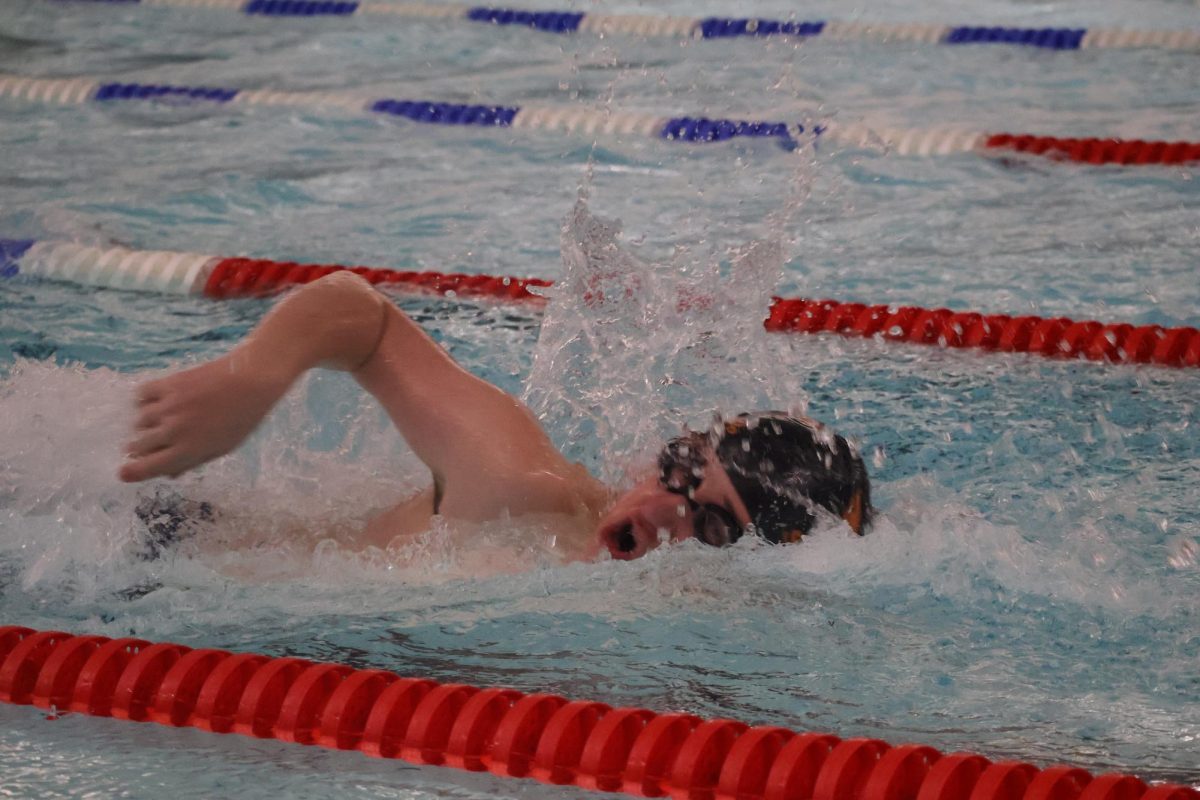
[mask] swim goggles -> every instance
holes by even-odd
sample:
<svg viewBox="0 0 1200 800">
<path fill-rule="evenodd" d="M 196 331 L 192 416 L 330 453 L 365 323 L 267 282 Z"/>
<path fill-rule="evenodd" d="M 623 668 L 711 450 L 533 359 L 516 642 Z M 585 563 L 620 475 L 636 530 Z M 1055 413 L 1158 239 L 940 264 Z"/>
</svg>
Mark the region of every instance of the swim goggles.
<svg viewBox="0 0 1200 800">
<path fill-rule="evenodd" d="M 660 483 L 668 491 L 684 498 L 692 514 L 694 537 L 705 544 L 716 547 L 728 546 L 739 540 L 745 531 L 730 511 L 720 505 L 711 503 L 700 504 L 695 499 L 695 492 L 703 481 L 708 460 L 703 452 L 708 438 L 702 433 L 694 432 L 687 436 L 671 440 L 659 455 Z"/>
</svg>

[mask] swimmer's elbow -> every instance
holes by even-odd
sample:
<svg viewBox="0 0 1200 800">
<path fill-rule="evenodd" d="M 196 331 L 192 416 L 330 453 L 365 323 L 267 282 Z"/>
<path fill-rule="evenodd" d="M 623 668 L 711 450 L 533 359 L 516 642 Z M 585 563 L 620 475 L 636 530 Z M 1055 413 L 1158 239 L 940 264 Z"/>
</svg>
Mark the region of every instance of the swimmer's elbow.
<svg viewBox="0 0 1200 800">
<path fill-rule="evenodd" d="M 364 277 L 348 271 L 341 271 L 322 278 L 326 284 L 324 300 L 327 304 L 327 312 L 339 327 L 338 331 L 345 339 L 345 345 L 337 350 L 331 366 L 352 372 L 365 365 L 374 354 L 383 335 L 386 325 L 388 302 Z"/>
<path fill-rule="evenodd" d="M 377 306 L 382 297 L 366 279 L 356 273 L 346 270 L 340 270 L 322 277 L 306 286 L 304 291 L 320 296 L 323 301 L 331 304 L 331 310 L 337 310 L 345 306 Z"/>
<path fill-rule="evenodd" d="M 367 362 L 377 347 L 385 325 L 388 303 L 363 277 L 348 271 L 338 271 L 306 285 L 284 301 L 280 310 L 297 334 L 314 343 L 316 349 L 312 364 L 352 372 Z"/>
</svg>

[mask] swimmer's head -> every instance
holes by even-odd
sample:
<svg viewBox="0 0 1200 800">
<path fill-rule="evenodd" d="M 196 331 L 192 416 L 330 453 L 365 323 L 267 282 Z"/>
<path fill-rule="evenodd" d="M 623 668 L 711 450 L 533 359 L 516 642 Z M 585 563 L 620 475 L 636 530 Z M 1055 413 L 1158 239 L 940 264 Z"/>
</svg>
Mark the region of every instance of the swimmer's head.
<svg viewBox="0 0 1200 800">
<path fill-rule="evenodd" d="M 750 531 L 772 543 L 797 542 L 812 529 L 822 513 L 842 518 L 856 533 L 862 534 L 870 522 L 870 484 L 863 461 L 846 440 L 813 421 L 777 412 L 743 413 L 732 419 L 718 419 L 708 431 L 694 431 L 668 442 L 659 456 L 657 477 L 642 482 L 620 498 L 600 523 L 600 543 L 617 559 L 636 558 L 666 540 L 694 538 L 716 547 L 731 544 Z"/>
<path fill-rule="evenodd" d="M 748 511 L 756 534 L 773 543 L 797 541 L 811 530 L 821 509 L 845 520 L 856 534 L 863 534 L 871 514 L 869 481 L 863 460 L 844 438 L 814 421 L 777 412 L 744 413 L 731 420 L 718 420 L 713 430 L 699 435 L 715 454 L 718 468 L 723 468 Z M 669 443 L 660 456 L 661 481 L 670 489 L 676 492 L 679 472 L 670 455 L 679 448 L 680 438 Z M 689 478 L 702 478 L 711 463 L 689 469 Z M 682 441 L 694 440 L 698 434 L 692 433 Z"/>
</svg>

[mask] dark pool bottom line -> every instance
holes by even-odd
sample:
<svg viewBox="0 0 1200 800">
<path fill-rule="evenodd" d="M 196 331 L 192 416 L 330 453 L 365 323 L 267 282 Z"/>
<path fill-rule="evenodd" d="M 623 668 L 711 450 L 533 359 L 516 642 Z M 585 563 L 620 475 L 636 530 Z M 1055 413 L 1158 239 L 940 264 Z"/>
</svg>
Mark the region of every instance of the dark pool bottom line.
<svg viewBox="0 0 1200 800">
<path fill-rule="evenodd" d="M 704 720 L 690 713 L 660 713 L 638 708 L 615 708 L 600 702 L 403 677 L 388 671 L 160 643 L 134 638 L 115 639 L 0 626 L 0 701 L 52 710 L 242 735 L 365 753 L 373 756 L 646 797 L 669 796 L 678 800 L 1049 800 L 1200 800 L 1200 793 L 1186 786 L 1147 783 L 1125 773 L 1094 776 L 1079 767 L 1057 766 L 1042 769 L 1020 761 L 995 762 L 973 753 L 945 754 L 923 745 L 893 746 L 881 740 L 796 732 L 777 726 L 753 726 L 727 719 Z"/>
<path fill-rule="evenodd" d="M 355 272 L 372 284 L 448 297 L 482 297 L 511 302 L 544 302 L 535 289 L 553 284 L 543 279 L 401 270 L 332 264 L 314 264 L 188 253 L 89 247 L 66 242 L 0 239 L 0 278 L 22 275 L 109 288 L 211 297 L 217 299 L 267 295 L 341 271 Z M 954 311 L 950 309 L 776 297 L 771 299 L 764 327 L 773 332 L 830 333 L 889 341 L 1117 363 L 1145 364 L 1191 368 L 1200 367 L 1200 329 L 1094 321 Z M 612 302 L 597 291 L 583 298 L 590 303 Z"/>
</svg>

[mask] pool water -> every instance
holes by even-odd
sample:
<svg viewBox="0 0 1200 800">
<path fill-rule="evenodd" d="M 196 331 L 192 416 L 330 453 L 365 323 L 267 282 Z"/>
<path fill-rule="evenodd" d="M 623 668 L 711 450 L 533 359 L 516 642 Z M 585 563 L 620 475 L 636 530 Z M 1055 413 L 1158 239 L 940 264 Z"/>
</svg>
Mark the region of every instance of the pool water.
<svg viewBox="0 0 1200 800">
<path fill-rule="evenodd" d="M 274 258 L 543 277 L 561 281 L 547 308 L 395 297 L 469 368 L 528 400 L 564 450 L 612 482 L 627 480 L 662 438 L 721 409 L 803 408 L 856 441 L 868 460 L 880 521 L 865 539 L 826 529 L 800 546 L 670 547 L 632 563 L 564 564 L 544 523 L 511 519 L 466 536 L 440 525 L 404 550 L 354 552 L 344 532 L 424 484 L 425 474 L 378 409 L 344 376 L 317 372 L 300 384 L 242 450 L 176 482 L 130 487 L 114 480 L 134 385 L 171 366 L 223 353 L 269 310 L 268 300 L 213 302 L 13 279 L 0 290 L 0 622 L 330 660 L 417 675 L 904 742 L 1200 785 L 1200 379 L 1194 371 L 1070 362 L 817 336 L 764 334 L 759 327 L 768 294 L 1169 325 L 1200 325 L 1196 259 L 1200 189 L 1193 167 L 1101 168 L 1016 156 L 915 158 L 809 140 L 796 152 L 762 141 L 690 146 L 630 136 L 445 128 L 332 111 L 140 104 L 59 107 L 0 100 L 0 235 Z M 1149 50 L 1064 52 L 864 42 L 693 42 L 547 34 L 448 22 L 253 20 L 228 12 L 28 1 L 7 4 L 0 20 L 0 73 L 297 90 L 322 89 L 458 102 L 588 104 L 630 110 L 1082 136 L 1197 139 L 1196 53 Z M 589 793 L 273 743 L 0 706 L 0 791 L 22 797 L 583 797 Z M 804 18 L 1173 29 L 1195 27 L 1195 6 L 1162 0 L 1077 5 L 1002 1 L 858 7 L 830 0 L 805 9 Z M 138 560 L 137 503 L 156 493 L 212 502 L 220 518 L 159 560 Z M 791 5 L 713 3 L 591 3 L 578 10 L 788 17 Z M 624 302 L 588 304 L 579 287 L 598 277 L 632 293 Z M 711 309 L 678 310 L 682 292 L 716 298 Z"/>
</svg>

